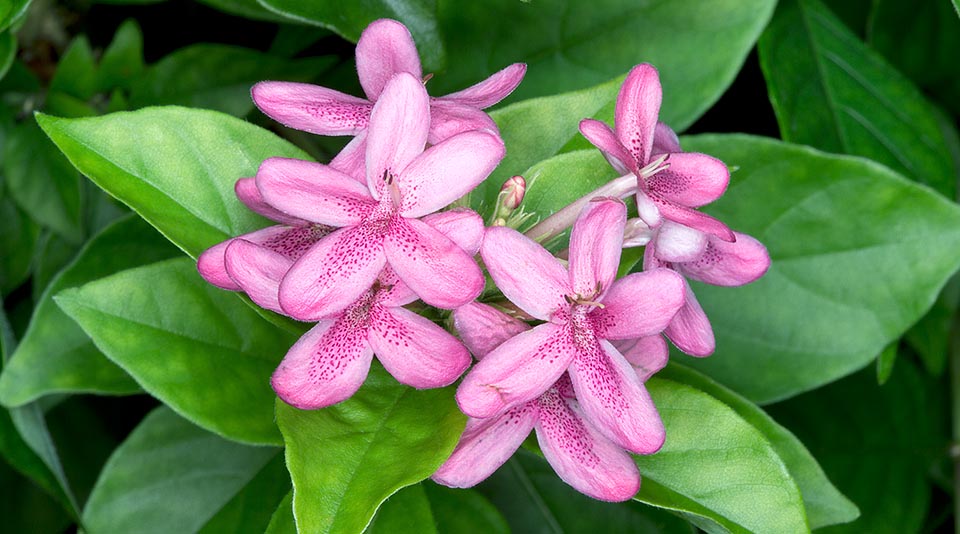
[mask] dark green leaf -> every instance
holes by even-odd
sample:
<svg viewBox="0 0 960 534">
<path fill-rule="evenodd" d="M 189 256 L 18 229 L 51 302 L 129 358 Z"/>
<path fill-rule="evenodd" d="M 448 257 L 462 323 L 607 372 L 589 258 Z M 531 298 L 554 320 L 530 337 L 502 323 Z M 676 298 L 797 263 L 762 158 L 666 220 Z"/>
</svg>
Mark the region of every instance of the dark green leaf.
<svg viewBox="0 0 960 534">
<path fill-rule="evenodd" d="M 286 22 L 286 18 L 278 15 L 260 5 L 257 0 L 200 0 L 201 2 L 226 13 L 242 17 L 271 22 Z"/>
<path fill-rule="evenodd" d="M 17 42 L 15 37 L 12 32 L 2 32 L 0 35 L 0 80 L 4 77 L 12 65 L 16 56 L 17 50 Z"/>
<path fill-rule="evenodd" d="M 876 370 L 877 376 L 877 381 L 879 385 L 883 385 L 889 380 L 894 368 L 898 353 L 898 342 L 894 342 L 887 346 L 880 354 L 877 358 L 877 366 Z"/>
<path fill-rule="evenodd" d="M 923 317 L 906 333 L 904 338 L 922 361 L 927 371 L 936 376 L 940 376 L 946 367 L 949 348 L 949 339 L 951 335 L 954 317 L 957 311 L 960 300 L 960 276 L 955 274 L 938 297 L 929 312 Z"/>
<path fill-rule="evenodd" d="M 130 89 L 135 80 L 139 79 L 144 69 L 143 48 L 143 36 L 139 26 L 135 20 L 127 19 L 118 29 L 113 40 L 104 52 L 97 75 L 97 89 L 102 92 L 108 92 L 118 88 Z"/>
<path fill-rule="evenodd" d="M 44 231 L 38 240 L 36 253 L 32 270 L 31 291 L 34 302 L 39 303 L 43 292 L 53 279 L 75 256 L 79 250 L 81 246 L 68 242 L 50 231 Z"/>
<path fill-rule="evenodd" d="M 0 3 L 0 31 L 3 31 L 10 27 L 10 25 L 25 13 L 30 4 L 30 0 L 2 0 Z"/>
<path fill-rule="evenodd" d="M 510 532 L 507 522 L 494 506 L 480 493 L 473 490 L 453 489 L 438 485 L 425 480 L 421 485 L 425 491 L 430 503 L 433 517 L 436 522 L 438 532 L 442 533 L 453 532 L 483 532 L 489 534 L 506 534 Z"/>
<path fill-rule="evenodd" d="M 0 513 L 4 518 L 4 530 L 11 532 L 21 532 L 35 534 L 60 534 L 71 524 L 70 520 L 55 501 L 29 481 L 16 473 L 5 464 L 0 461 Z"/>
<path fill-rule="evenodd" d="M 61 92 L 83 101 L 89 100 L 97 91 L 97 68 L 90 44 L 86 37 L 81 35 L 74 39 L 57 64 L 57 69 L 50 83 L 50 92 Z"/>
<path fill-rule="evenodd" d="M 277 507 L 264 534 L 297 534 L 295 520 L 293 515 L 292 490 L 284 498 Z"/>
<path fill-rule="evenodd" d="M 380 507 L 371 522 L 364 531 L 365 534 L 398 534 L 402 533 L 417 534 L 436 534 L 440 532 L 436 527 L 429 500 L 421 484 L 416 484 L 401 489 L 388 498 Z"/>
<path fill-rule="evenodd" d="M 39 238 L 40 228 L 7 197 L 0 197 L 0 218 L 3 222 L 4 228 L 0 235 L 0 294 L 5 295 L 22 284 L 29 276 L 32 262 Z"/>
<path fill-rule="evenodd" d="M 278 505 L 289 495 L 291 488 L 290 476 L 285 467 L 283 455 L 278 452 L 262 470 L 209 521 L 199 530 L 200 534 L 218 534 L 226 532 L 237 534 L 245 533 L 260 534 L 266 530 Z"/>
</svg>

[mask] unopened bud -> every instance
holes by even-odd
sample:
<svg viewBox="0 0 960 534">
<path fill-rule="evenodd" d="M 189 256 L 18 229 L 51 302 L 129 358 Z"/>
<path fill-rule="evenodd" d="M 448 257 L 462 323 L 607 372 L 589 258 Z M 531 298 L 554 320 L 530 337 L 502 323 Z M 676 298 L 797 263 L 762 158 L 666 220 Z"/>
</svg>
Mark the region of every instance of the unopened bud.
<svg viewBox="0 0 960 534">
<path fill-rule="evenodd" d="M 505 181 L 501 189 L 500 197 L 502 206 L 507 210 L 512 211 L 519 207 L 524 197 L 526 188 L 526 181 L 522 176 L 516 175 Z"/>
</svg>

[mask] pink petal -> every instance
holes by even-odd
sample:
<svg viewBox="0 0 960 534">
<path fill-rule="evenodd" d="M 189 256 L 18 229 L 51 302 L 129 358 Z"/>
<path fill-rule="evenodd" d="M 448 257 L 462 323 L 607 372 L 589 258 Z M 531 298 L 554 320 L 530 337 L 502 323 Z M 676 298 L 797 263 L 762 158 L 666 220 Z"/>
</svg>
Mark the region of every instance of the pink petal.
<svg viewBox="0 0 960 534">
<path fill-rule="evenodd" d="M 599 500 L 618 502 L 628 500 L 636 494 L 640 485 L 640 475 L 636 465 L 628 453 L 603 436 L 586 421 L 576 403 L 559 395 L 554 387 L 536 401 L 540 414 L 536 428 L 538 441 L 545 457 L 562 480 L 582 493 Z"/>
<path fill-rule="evenodd" d="M 724 193 L 729 182 L 729 172 L 727 167 L 721 160 L 699 153 L 674 153 L 669 155 L 667 161 L 670 166 L 647 179 L 648 189 L 672 202 L 689 207 L 698 207 L 714 201 Z"/>
<path fill-rule="evenodd" d="M 483 219 L 475 212 L 467 208 L 456 208 L 452 210 L 430 214 L 420 220 L 442 233 L 463 249 L 469 255 L 473 256 L 477 254 L 483 241 L 485 229 Z"/>
<path fill-rule="evenodd" d="M 293 264 L 293 260 L 268 249 L 240 238 L 233 240 L 226 250 L 225 257 L 226 269 L 230 276 L 255 303 L 263 308 L 283 314 L 278 297 L 280 281 Z"/>
<path fill-rule="evenodd" d="M 533 403 L 527 403 L 510 410 L 500 416 L 483 419 L 469 418 L 466 428 L 450 458 L 431 476 L 433 480 L 448 487 L 461 488 L 471 487 L 487 478 L 510 458 L 529 434 L 537 419 L 538 411 Z"/>
<path fill-rule="evenodd" d="M 381 190 L 386 187 L 385 178 L 390 181 L 401 173 L 414 158 L 423 152 L 427 139 L 430 121 L 429 100 L 424 86 L 417 78 L 405 73 L 400 73 L 390 80 L 373 109 L 367 134 L 366 167 L 367 184 L 374 197 L 379 199 Z"/>
<path fill-rule="evenodd" d="M 680 145 L 677 135 L 669 126 L 662 122 L 658 122 L 655 129 L 654 139 L 652 151 L 652 158 L 666 153 L 678 153 L 682 151 Z"/>
<path fill-rule="evenodd" d="M 329 166 L 302 160 L 275 157 L 264 161 L 257 172 L 256 183 L 264 199 L 270 204 L 293 216 L 323 224 L 335 226 L 345 226 L 359 223 L 376 205 L 365 186 Z"/>
<path fill-rule="evenodd" d="M 657 71 L 651 64 L 641 64 L 634 67 L 627 76 L 618 95 L 615 113 L 615 129 L 617 137 L 638 163 L 638 167 L 642 167 L 648 163 L 651 155 L 655 131 L 662 98 L 662 90 Z"/>
<path fill-rule="evenodd" d="M 415 301 L 419 298 L 405 283 L 401 281 L 394 270 L 388 264 L 381 272 L 377 279 L 380 286 L 377 296 L 378 303 L 383 306 L 394 307 L 404 306 Z"/>
<path fill-rule="evenodd" d="M 485 281 L 482 273 L 474 260 L 455 243 L 440 232 L 419 220 L 396 217 L 391 222 L 384 244 L 387 260 L 402 281 L 427 304 L 445 309 L 453 309 L 474 300 L 482 291 Z"/>
<path fill-rule="evenodd" d="M 732 242 L 736 239 L 734 234 L 725 224 L 714 218 L 693 209 L 678 205 L 667 200 L 653 193 L 650 197 L 656 204 L 662 217 L 715 236 L 725 241 Z"/>
<path fill-rule="evenodd" d="M 446 95 L 438 100 L 452 101 L 459 104 L 481 109 L 491 107 L 505 98 L 521 83 L 526 71 L 526 65 L 522 63 L 515 63 L 495 73 L 481 82 L 457 92 Z"/>
<path fill-rule="evenodd" d="M 747 234 L 735 233 L 737 241 L 730 243 L 711 237 L 703 254 L 694 261 L 677 266 L 679 270 L 688 277 L 718 286 L 737 286 L 746 284 L 754 281 L 766 273 L 770 265 L 770 257 L 764 245 Z"/>
<path fill-rule="evenodd" d="M 662 224 L 663 220 L 657 203 L 647 194 L 638 189 L 636 196 L 637 209 L 639 218 L 650 228 L 657 228 Z"/>
<path fill-rule="evenodd" d="M 366 339 L 366 328 L 354 324 L 345 317 L 338 320 L 325 320 L 320 322 L 295 343 L 273 374 L 271 384 L 278 396 L 287 403 L 301 409 L 317 409 L 341 402 L 357 391 L 367 376 L 373 353 Z"/>
<path fill-rule="evenodd" d="M 484 357 L 466 376 L 458 389 L 456 397 L 461 410 L 469 416 L 482 418 L 491 417 L 537 397 L 553 385 L 564 372 L 577 353 L 568 327 L 546 323 L 510 338 Z"/>
<path fill-rule="evenodd" d="M 270 205 L 265 201 L 256 185 L 255 178 L 241 178 L 235 184 L 235 192 L 237 197 L 251 210 L 270 219 L 284 224 L 290 226 L 296 226 L 305 225 L 308 221 L 295 217 L 291 216 L 277 209 Z"/>
<path fill-rule="evenodd" d="M 241 289 L 229 275 L 226 269 L 225 260 L 225 253 L 228 246 L 236 239 L 243 239 L 252 243 L 266 247 L 291 259 L 295 260 L 317 241 L 329 232 L 329 228 L 313 225 L 303 227 L 275 225 L 222 242 L 202 253 L 198 259 L 198 271 L 209 283 L 224 289 L 237 291 Z"/>
<path fill-rule="evenodd" d="M 487 114 L 479 109 L 443 99 L 432 99 L 430 108 L 431 118 L 430 130 L 428 140 L 429 144 L 437 144 L 458 134 L 474 130 L 488 130 L 492 132 L 498 132 L 496 124 Z"/>
<path fill-rule="evenodd" d="M 512 317 L 490 305 L 472 302 L 457 309 L 453 312 L 454 326 L 464 344 L 476 358 L 480 359 L 508 339 L 531 328 L 525 322 Z"/>
<path fill-rule="evenodd" d="M 354 135 L 367 127 L 372 107 L 371 102 L 324 87 L 303 83 L 266 81 L 255 84 L 251 91 L 252 98 L 263 113 L 288 127 L 321 135 Z"/>
<path fill-rule="evenodd" d="M 579 129 L 586 139 L 599 149 L 610 164 L 617 172 L 623 175 L 638 169 L 635 159 L 622 145 L 611 128 L 605 123 L 592 119 L 583 119 L 579 125 Z"/>
<path fill-rule="evenodd" d="M 456 338 L 428 319 L 403 308 L 389 308 L 376 306 L 371 313 L 370 343 L 375 353 L 388 372 L 401 383 L 420 389 L 443 387 L 452 383 L 470 366 L 471 358 L 466 348 Z"/>
<path fill-rule="evenodd" d="M 291 317 L 306 321 L 318 320 L 336 314 L 351 304 L 369 289 L 386 263 L 383 247 L 383 236 L 366 225 L 340 229 L 321 240 L 294 264 L 283 279 L 280 286 L 279 300 L 284 312 Z"/>
<path fill-rule="evenodd" d="M 361 35 L 356 48 L 356 65 L 361 86 L 369 99 L 373 101 L 378 99 L 391 78 L 398 73 L 408 73 L 419 80 L 422 76 L 420 60 L 411 34 L 403 24 L 389 19 L 380 19 L 369 24 Z"/>
<path fill-rule="evenodd" d="M 415 218 L 434 212 L 450 204 L 473 189 L 488 176 L 505 155 L 503 142 L 498 135 L 490 131 L 472 131 L 456 135 L 428 149 L 410 163 L 397 178 L 402 197 L 400 212 L 404 217 Z"/>
<path fill-rule="evenodd" d="M 641 382 L 645 382 L 654 374 L 666 366 L 669 358 L 669 349 L 663 337 L 658 334 L 637 339 L 612 341 L 614 346 L 632 366 Z"/>
<path fill-rule="evenodd" d="M 650 454 L 659 450 L 665 440 L 665 430 L 651 398 L 634 370 L 624 358 L 608 341 L 598 340 L 597 344 L 587 349 L 583 346 L 571 364 L 569 370 L 576 396 L 588 419 L 603 435 L 625 449 L 638 454 Z"/>
<path fill-rule="evenodd" d="M 360 183 L 366 185 L 365 163 L 366 151 L 366 130 L 360 132 L 330 161 L 329 166 L 334 169 L 344 174 L 349 176 Z"/>
<path fill-rule="evenodd" d="M 652 239 L 654 231 L 640 218 L 631 218 L 626 221 L 624 232 L 623 248 L 638 247 L 647 245 Z"/>
<path fill-rule="evenodd" d="M 595 199 L 587 204 L 575 222 L 571 233 L 569 249 L 569 267 L 570 283 L 575 293 L 589 299 L 596 299 L 611 286 L 616 276 L 619 264 L 626 220 L 626 207 L 620 199 L 603 198 Z"/>
<path fill-rule="evenodd" d="M 507 298 L 533 317 L 546 321 L 559 309 L 564 309 L 568 306 L 563 296 L 570 292 L 568 273 L 562 264 L 541 246 L 517 231 L 506 227 L 493 227 L 487 229 L 480 252 L 487 269 L 497 286 Z"/>
<path fill-rule="evenodd" d="M 632 339 L 657 334 L 665 328 L 682 305 L 684 300 L 684 279 L 675 272 L 668 269 L 657 269 L 650 271 L 630 274 L 616 281 L 601 301 L 605 308 L 592 311 L 590 316 L 594 323 L 597 336 L 606 339 Z"/>
<path fill-rule="evenodd" d="M 224 255 L 227 248 L 236 237 L 222 242 L 204 251 L 197 259 L 197 266 L 199 274 L 209 283 L 222 289 L 234 291 L 241 290 L 240 286 L 230 277 L 226 270 Z"/>
<path fill-rule="evenodd" d="M 664 331 L 665 335 L 672 341 L 675 346 L 688 355 L 699 357 L 711 356 L 715 349 L 715 340 L 711 324 L 688 284 L 685 288 L 685 299 L 684 304 Z"/>
<path fill-rule="evenodd" d="M 656 257 L 666 262 L 684 262 L 696 260 L 703 254 L 707 246 L 708 235 L 695 229 L 668 220 L 663 222 L 656 235 Z"/>
</svg>

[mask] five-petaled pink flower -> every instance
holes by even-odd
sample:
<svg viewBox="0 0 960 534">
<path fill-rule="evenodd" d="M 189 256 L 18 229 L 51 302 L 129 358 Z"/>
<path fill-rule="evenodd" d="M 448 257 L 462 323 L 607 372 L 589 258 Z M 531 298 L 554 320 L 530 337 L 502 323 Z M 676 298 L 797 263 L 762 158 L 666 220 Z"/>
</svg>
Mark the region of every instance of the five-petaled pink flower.
<svg viewBox="0 0 960 534">
<path fill-rule="evenodd" d="M 651 400 L 636 372 L 610 341 L 637 339 L 657 334 L 664 329 L 683 303 L 683 278 L 667 268 L 632 274 L 615 281 L 626 219 L 626 207 L 618 199 L 600 198 L 588 204 L 570 232 L 569 269 L 542 247 L 517 231 L 502 226 L 488 229 L 480 252 L 491 276 L 506 297 L 530 316 L 547 322 L 515 336 L 495 348 L 468 373 L 457 392 L 457 400 L 464 413 L 475 418 L 489 418 L 541 396 L 568 371 L 578 401 L 589 421 L 607 438 L 628 451 L 645 454 L 658 450 L 664 441 L 664 429 Z"/>
</svg>

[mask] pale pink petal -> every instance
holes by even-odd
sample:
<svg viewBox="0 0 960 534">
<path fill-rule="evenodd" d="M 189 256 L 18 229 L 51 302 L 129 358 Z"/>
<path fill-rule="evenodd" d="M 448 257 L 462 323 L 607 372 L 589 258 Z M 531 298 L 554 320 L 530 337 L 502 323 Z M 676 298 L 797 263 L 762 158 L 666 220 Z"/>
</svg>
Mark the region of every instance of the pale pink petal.
<svg viewBox="0 0 960 534">
<path fill-rule="evenodd" d="M 369 289 L 386 263 L 383 247 L 383 236 L 365 225 L 340 229 L 321 240 L 295 263 L 281 282 L 279 297 L 284 313 L 299 320 L 310 321 L 328 317 L 343 310 Z"/>
<path fill-rule="evenodd" d="M 544 456 L 562 480 L 582 493 L 599 500 L 618 502 L 628 500 L 636 494 L 640 485 L 640 474 L 631 456 L 621 448 L 603 436 L 586 421 L 576 403 L 559 395 L 554 387 L 536 400 L 540 415 L 536 428 L 538 440 Z"/>
<path fill-rule="evenodd" d="M 589 347 L 581 346 L 569 369 L 570 376 L 580 404 L 587 418 L 603 435 L 628 451 L 640 454 L 650 454 L 656 452 L 663 444 L 666 435 L 663 424 L 649 395 L 633 368 L 607 340 L 597 340 L 596 344 Z"/>
<path fill-rule="evenodd" d="M 620 259 L 626 220 L 626 205 L 618 199 L 599 198 L 593 200 L 586 205 L 575 222 L 571 232 L 569 250 L 569 268 L 570 282 L 574 293 L 588 299 L 595 300 L 608 290 L 616 277 Z"/>
<path fill-rule="evenodd" d="M 631 218 L 627 220 L 624 231 L 623 248 L 638 247 L 647 245 L 653 237 L 654 232 L 641 218 Z"/>
<path fill-rule="evenodd" d="M 225 252 L 228 246 L 236 239 L 243 239 L 252 243 L 266 247 L 291 259 L 295 260 L 317 241 L 327 234 L 331 229 L 322 226 L 312 225 L 303 227 L 293 226 L 274 225 L 218 244 L 201 254 L 198 260 L 198 270 L 205 280 L 216 286 L 224 289 L 236 291 L 242 289 L 230 277 L 226 269 L 225 260 Z"/>
<path fill-rule="evenodd" d="M 461 339 L 473 355 L 479 359 L 513 336 L 530 329 L 529 325 L 489 305 L 476 302 L 472 302 L 457 309 L 453 312 L 454 327 L 459 334 Z"/>
<path fill-rule="evenodd" d="M 400 213 L 405 217 L 420 217 L 443 208 L 469 192 L 485 179 L 504 157 L 505 151 L 503 142 L 495 132 L 485 130 L 461 133 L 429 148 L 409 164 L 397 178 L 402 198 Z"/>
<path fill-rule="evenodd" d="M 559 309 L 565 309 L 568 305 L 564 298 L 571 290 L 567 271 L 561 263 L 541 246 L 517 231 L 506 227 L 493 227 L 487 229 L 480 252 L 487 269 L 497 286 L 507 298 L 533 317 L 547 321 Z"/>
<path fill-rule="evenodd" d="M 315 134 L 332 136 L 341 135 L 354 135 L 367 127 L 372 107 L 371 103 L 366 100 L 323 87 L 304 83 L 265 81 L 252 86 L 251 94 L 254 102 L 264 114 L 286 126 Z"/>
<path fill-rule="evenodd" d="M 637 205 L 638 215 L 641 220 L 650 228 L 657 228 L 662 224 L 663 220 L 657 203 L 648 195 L 641 190 L 638 190 L 635 196 Z"/>
<path fill-rule="evenodd" d="M 279 303 L 278 294 L 280 281 L 292 265 L 294 261 L 273 251 L 240 238 L 234 240 L 227 248 L 225 254 L 225 261 L 226 269 L 230 276 L 255 303 L 264 308 L 279 313 L 283 313 Z"/>
<path fill-rule="evenodd" d="M 271 384 L 278 396 L 288 404 L 301 409 L 318 409 L 343 401 L 357 391 L 367 376 L 373 353 L 366 339 L 366 327 L 355 324 L 345 317 L 337 320 L 322 320 L 295 343 L 273 374 Z"/>
<path fill-rule="evenodd" d="M 677 153 L 681 152 L 680 144 L 677 135 L 669 126 L 662 122 L 658 122 L 656 126 L 651 158 L 667 153 Z"/>
<path fill-rule="evenodd" d="M 526 65 L 522 63 L 515 63 L 489 76 L 484 80 L 460 91 L 443 96 L 440 100 L 453 101 L 460 104 L 476 108 L 484 109 L 492 106 L 504 99 L 521 83 L 526 71 Z"/>
<path fill-rule="evenodd" d="M 684 300 L 684 279 L 675 272 L 668 269 L 658 269 L 639 273 L 630 274 L 616 281 L 603 298 L 602 303 L 604 307 L 591 312 L 590 317 L 594 323 L 597 336 L 606 339 L 630 339 L 653 335 L 660 332 L 666 327 L 682 305 Z"/>
<path fill-rule="evenodd" d="M 307 225 L 306 220 L 291 216 L 277 209 L 270 205 L 265 201 L 256 185 L 255 178 L 241 178 L 235 184 L 235 192 L 237 197 L 251 210 L 270 219 L 284 224 L 290 226 L 294 226 Z"/>
<path fill-rule="evenodd" d="M 418 79 L 408 74 L 402 73 L 392 78 L 374 107 L 367 132 L 366 167 L 366 178 L 369 189 L 375 198 L 379 199 L 381 193 L 407 166 L 414 158 L 423 152 L 427 139 L 430 121 L 429 98 L 423 85 Z"/>
<path fill-rule="evenodd" d="M 672 153 L 665 162 L 670 166 L 647 179 L 649 190 L 672 202 L 689 207 L 698 207 L 714 201 L 724 193 L 729 182 L 729 172 L 727 166 L 721 161 L 708 155 L 697 153 Z"/>
<path fill-rule="evenodd" d="M 362 184 L 366 185 L 365 163 L 366 151 L 366 130 L 360 132 L 330 161 L 329 166 L 356 180 Z"/>
<path fill-rule="evenodd" d="M 431 120 L 428 143 L 437 144 L 457 134 L 474 130 L 488 130 L 494 132 L 499 132 L 495 122 L 484 112 L 477 108 L 442 99 L 432 99 L 430 108 Z"/>
<path fill-rule="evenodd" d="M 658 334 L 637 339 L 612 341 L 613 345 L 624 357 L 634 369 L 641 382 L 645 382 L 654 374 L 666 366 L 669 358 L 669 349 L 663 337 Z"/>
<path fill-rule="evenodd" d="M 388 264 L 381 272 L 376 281 L 380 286 L 377 295 L 377 299 L 378 303 L 384 306 L 395 307 L 404 306 L 415 301 L 419 298 L 405 283 L 401 281 L 394 270 Z"/>
<path fill-rule="evenodd" d="M 689 355 L 699 357 L 711 356 L 715 349 L 715 340 L 712 326 L 689 285 L 686 283 L 684 304 L 664 331 L 664 333 L 680 350 Z"/>
<path fill-rule="evenodd" d="M 770 257 L 764 245 L 749 235 L 735 232 L 736 240 L 733 244 L 711 237 L 703 254 L 694 261 L 677 266 L 680 271 L 688 277 L 718 286 L 737 286 L 746 284 L 756 280 L 766 273 L 770 265 Z"/>
<path fill-rule="evenodd" d="M 387 371 L 401 383 L 420 389 L 443 387 L 452 383 L 468 368 L 471 362 L 470 354 L 460 341 L 431 321 L 406 309 L 375 306 L 371 312 L 371 324 L 369 334 L 369 341 L 376 355 Z"/>
<path fill-rule="evenodd" d="M 657 71 L 651 64 L 641 64 L 634 67 L 627 76 L 618 95 L 615 113 L 615 129 L 617 137 L 638 164 L 641 168 L 648 163 L 651 155 L 655 131 L 662 98 L 662 90 Z"/>
<path fill-rule="evenodd" d="M 510 410 L 500 416 L 483 419 L 469 418 L 465 429 L 453 453 L 431 478 L 435 481 L 448 487 L 461 488 L 472 487 L 488 477 L 509 459 L 529 434 L 537 419 L 538 412 L 533 403 L 527 403 Z"/>
<path fill-rule="evenodd" d="M 412 36 L 405 26 L 399 22 L 388 19 L 379 19 L 369 24 L 361 35 L 356 48 L 356 65 L 361 86 L 369 99 L 376 101 L 393 75 L 401 72 L 408 73 L 419 80 L 422 76 L 421 64 Z"/>
<path fill-rule="evenodd" d="M 736 239 L 734 234 L 725 224 L 714 218 L 693 209 L 678 205 L 652 193 L 649 198 L 655 202 L 662 217 L 715 236 L 725 241 L 732 242 Z"/>
<path fill-rule="evenodd" d="M 607 160 L 616 171 L 622 175 L 639 170 L 634 157 L 622 145 L 611 128 L 603 122 L 593 119 L 583 119 L 579 125 L 579 129 L 586 139 L 599 149 Z"/>
<path fill-rule="evenodd" d="M 430 214 L 420 219 L 425 223 L 444 234 L 468 254 L 472 256 L 477 254 L 483 241 L 485 229 L 482 218 L 475 212 L 467 208 L 456 208 L 452 210 Z"/>
<path fill-rule="evenodd" d="M 384 244 L 387 260 L 402 281 L 427 304 L 445 309 L 453 309 L 474 300 L 482 291 L 485 279 L 476 262 L 454 242 L 441 233 L 420 220 L 395 217 L 390 224 Z"/>
<path fill-rule="evenodd" d="M 222 289 L 234 291 L 241 290 L 240 286 L 230 277 L 226 270 L 224 255 L 227 248 L 236 237 L 217 244 L 203 252 L 197 259 L 197 266 L 199 274 L 209 283 Z"/>
<path fill-rule="evenodd" d="M 265 201 L 290 215 L 322 224 L 337 226 L 345 226 L 359 223 L 376 205 L 365 186 L 329 166 L 303 160 L 274 157 L 264 161 L 257 172 L 256 184 Z"/>
<path fill-rule="evenodd" d="M 456 397 L 461 410 L 469 416 L 482 418 L 494 416 L 516 406 L 536 398 L 553 385 L 569 366 L 576 353 L 569 327 L 545 323 L 510 338 L 484 357 L 466 376 L 458 389 Z"/>
<path fill-rule="evenodd" d="M 656 254 L 658 258 L 666 262 L 681 262 L 692 261 L 700 257 L 707 247 L 708 235 L 695 229 L 667 220 L 661 226 L 657 233 L 656 240 Z"/>
</svg>

